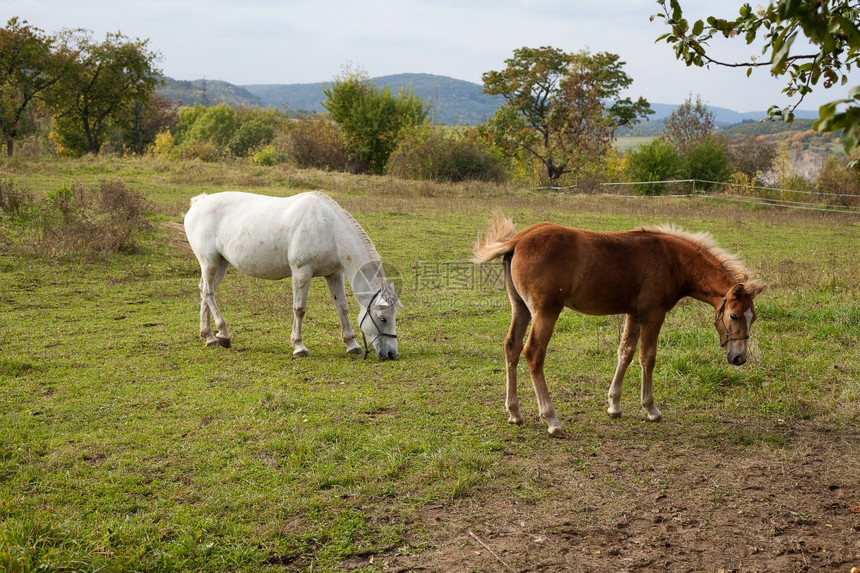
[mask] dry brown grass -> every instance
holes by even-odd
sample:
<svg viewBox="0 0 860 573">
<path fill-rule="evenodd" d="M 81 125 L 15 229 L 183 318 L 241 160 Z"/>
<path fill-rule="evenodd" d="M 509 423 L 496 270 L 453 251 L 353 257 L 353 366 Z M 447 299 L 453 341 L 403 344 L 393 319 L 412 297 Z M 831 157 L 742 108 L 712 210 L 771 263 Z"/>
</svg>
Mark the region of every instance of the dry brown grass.
<svg viewBox="0 0 860 573">
<path fill-rule="evenodd" d="M 130 189 L 118 181 L 103 180 L 97 187 L 87 187 L 79 184 L 61 187 L 41 200 L 28 191 L 13 191 L 11 182 L 0 195 L 4 198 L 0 205 L 0 234 L 4 235 L 6 248 L 13 253 L 36 257 L 58 258 L 104 258 L 115 252 L 134 252 L 140 248 L 140 236 L 148 227 L 147 213 L 153 209 L 144 195 Z"/>
</svg>

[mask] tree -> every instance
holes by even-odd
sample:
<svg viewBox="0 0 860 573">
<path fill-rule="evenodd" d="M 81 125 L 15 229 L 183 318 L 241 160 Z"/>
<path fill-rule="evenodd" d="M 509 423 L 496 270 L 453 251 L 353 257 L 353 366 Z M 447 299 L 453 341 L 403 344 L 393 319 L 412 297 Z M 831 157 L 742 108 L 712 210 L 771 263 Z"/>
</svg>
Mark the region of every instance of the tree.
<svg viewBox="0 0 860 573">
<path fill-rule="evenodd" d="M 715 128 L 714 115 L 703 103 L 698 96 L 694 105 L 690 97 L 669 115 L 664 121 L 664 137 L 673 144 L 677 152 L 682 154 L 691 147 L 707 139 Z"/>
<path fill-rule="evenodd" d="M 856 0 L 819 0 L 806 2 L 798 0 L 777 0 L 753 10 L 748 3 L 741 6 L 738 17 L 732 20 L 710 17 L 690 23 L 685 17 L 679 0 L 657 0 L 663 11 L 655 16 L 662 18 L 671 30 L 657 39 L 674 46 L 676 57 L 687 65 L 699 67 L 713 65 L 746 69 L 748 76 L 756 67 L 768 67 L 774 76 L 788 78 L 783 93 L 798 100 L 784 108 L 771 106 L 769 115 L 793 121 L 794 112 L 806 96 L 822 85 L 825 89 L 848 83 L 850 70 L 856 66 L 860 57 L 860 30 L 857 25 L 860 9 Z M 850 89 L 847 98 L 835 100 L 821 107 L 815 127 L 821 131 L 841 130 L 845 148 L 848 153 L 860 142 L 860 85 Z M 749 45 L 761 36 L 764 40 L 763 59 L 753 58 L 744 62 L 722 61 L 712 55 L 711 41 L 719 35 L 728 38 L 743 37 Z M 803 36 L 808 42 L 796 41 Z M 798 47 L 808 43 L 809 49 Z"/>
<path fill-rule="evenodd" d="M 743 173 L 752 181 L 769 170 L 778 152 L 777 144 L 764 139 L 751 136 L 744 136 L 726 141 L 725 147 L 731 167 L 736 171 Z"/>
<path fill-rule="evenodd" d="M 129 109 L 130 119 L 129 125 L 119 134 L 120 140 L 119 145 L 127 152 L 138 155 L 144 154 L 155 141 L 156 136 L 160 133 L 168 131 L 178 122 L 178 107 L 170 100 L 153 91 L 146 102 L 134 101 Z"/>
<path fill-rule="evenodd" d="M 649 103 L 641 98 L 635 101 L 617 98 L 620 92 L 633 82 L 622 69 L 624 64 L 617 55 L 607 53 L 591 54 L 586 51 L 571 55 L 553 47 L 529 48 L 525 47 L 514 51 L 513 57 L 506 60 L 506 68 L 501 71 L 491 71 L 483 74 L 484 92 L 493 95 L 501 95 L 506 101 L 488 123 L 486 136 L 509 157 L 523 151 L 542 163 L 550 184 L 555 184 L 562 175 L 574 171 L 581 160 L 591 160 L 605 152 L 612 140 L 616 127 L 634 124 L 643 116 L 651 112 Z"/>
<path fill-rule="evenodd" d="M 130 40 L 119 33 L 107 35 L 102 43 L 94 43 L 86 31 L 66 31 L 64 39 L 76 54 L 61 79 L 54 87 L 52 105 L 54 112 L 55 136 L 60 146 L 71 154 L 98 154 L 110 127 L 126 127 L 132 121 L 131 109 L 134 102 L 146 103 L 159 82 L 160 70 L 153 67 L 158 54 L 148 50 L 148 40 Z"/>
<path fill-rule="evenodd" d="M 12 18 L 0 32 L 0 132 L 5 143 L 7 156 L 13 155 L 15 141 L 35 130 L 34 107 L 38 97 L 60 80 L 59 52 L 55 54 L 53 47 L 55 39 L 46 35 L 40 29 L 30 26 L 27 22 Z"/>
<path fill-rule="evenodd" d="M 365 72 L 346 70 L 324 92 L 326 100 L 323 104 L 333 121 L 339 125 L 351 155 L 369 171 L 376 174 L 383 173 L 389 158 L 397 146 L 401 132 L 407 129 L 419 127 L 425 123 L 428 115 L 428 106 L 408 88 L 400 91 L 397 97 L 393 96 L 388 85 L 381 90 L 370 82 Z"/>
</svg>

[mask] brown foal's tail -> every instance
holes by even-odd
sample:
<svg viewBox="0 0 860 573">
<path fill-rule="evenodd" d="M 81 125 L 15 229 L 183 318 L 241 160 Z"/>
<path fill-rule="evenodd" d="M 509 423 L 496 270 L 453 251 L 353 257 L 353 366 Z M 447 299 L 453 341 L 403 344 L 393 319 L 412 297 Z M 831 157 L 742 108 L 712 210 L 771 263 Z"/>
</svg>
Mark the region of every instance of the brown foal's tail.
<svg viewBox="0 0 860 573">
<path fill-rule="evenodd" d="M 509 243 L 510 239 L 516 234 L 516 230 L 513 221 L 509 218 L 505 216 L 499 211 L 494 211 L 492 219 L 484 235 L 477 240 L 473 248 L 473 256 L 472 261 L 476 263 L 481 263 L 490 261 L 509 253 L 513 251 L 513 247 Z"/>
</svg>

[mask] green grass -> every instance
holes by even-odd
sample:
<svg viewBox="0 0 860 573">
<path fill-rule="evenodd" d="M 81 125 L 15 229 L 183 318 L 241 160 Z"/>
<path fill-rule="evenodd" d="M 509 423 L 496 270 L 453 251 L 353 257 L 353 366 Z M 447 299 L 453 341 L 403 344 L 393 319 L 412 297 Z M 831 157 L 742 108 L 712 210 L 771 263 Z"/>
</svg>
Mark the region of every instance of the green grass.
<svg viewBox="0 0 860 573">
<path fill-rule="evenodd" d="M 589 472 L 590 455 L 610 439 L 637 442 L 644 436 L 670 442 L 681 433 L 708 446 L 783 447 L 787 437 L 765 426 L 769 420 L 809 420 L 833 430 L 856 424 L 860 410 L 860 265 L 856 258 L 858 220 L 839 216 L 740 207 L 701 200 L 653 200 L 548 195 L 491 186 L 441 186 L 234 165 L 162 165 L 149 161 L 90 160 L 39 165 L 5 164 L 0 175 L 40 194 L 68 183 L 94 184 L 107 176 L 144 193 L 157 205 L 153 222 L 178 222 L 190 196 L 232 188 L 282 195 L 306 188 L 324 188 L 350 210 L 368 231 L 398 284 L 406 308 L 399 317 L 400 358 L 392 363 L 347 358 L 324 282 L 314 284 L 304 333 L 310 359 L 290 357 L 290 286 L 229 273 L 218 296 L 234 337 L 232 350 L 205 348 L 197 336 L 197 263 L 167 231 L 154 233 L 142 252 L 95 262 L 25 258 L 6 252 L 0 259 L 0 568 L 12 571 L 61 570 L 219 571 L 334 570 L 350 558 L 419 550 L 425 524 L 415 518 L 422 508 L 508 489 L 525 503 L 539 503 L 554 491 L 504 458 L 564 454 L 569 471 Z M 546 362 L 550 389 L 569 440 L 551 442 L 538 418 L 525 368 L 520 371 L 524 428 L 506 424 L 501 343 L 510 320 L 506 295 L 453 275 L 429 290 L 426 263 L 459 263 L 469 259 L 472 243 L 494 207 L 502 207 L 520 227 L 544 219 L 585 227 L 615 229 L 669 221 L 692 230 L 711 231 L 721 245 L 740 254 L 770 285 L 758 301 L 752 363 L 738 370 L 727 365 L 711 325 L 713 310 L 696 302 L 683 303 L 670 314 L 662 333 L 655 376 L 657 402 L 670 423 L 643 427 L 638 407 L 638 366 L 631 367 L 623 398 L 625 418 L 606 420 L 604 397 L 613 371 L 621 319 L 563 313 Z M 725 432 L 724 419 L 753 421 L 744 432 Z"/>
</svg>

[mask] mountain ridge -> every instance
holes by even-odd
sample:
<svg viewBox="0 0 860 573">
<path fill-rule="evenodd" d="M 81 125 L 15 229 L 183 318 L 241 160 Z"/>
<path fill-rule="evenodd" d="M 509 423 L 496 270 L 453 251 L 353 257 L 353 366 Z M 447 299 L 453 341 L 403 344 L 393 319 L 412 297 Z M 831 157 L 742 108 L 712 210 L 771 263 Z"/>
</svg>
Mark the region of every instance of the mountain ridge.
<svg viewBox="0 0 860 573">
<path fill-rule="evenodd" d="M 323 113 L 324 89 L 331 85 L 332 81 L 311 83 L 234 85 L 220 80 L 179 80 L 165 78 L 167 85 L 158 91 L 163 97 L 189 105 L 197 103 L 208 106 L 224 102 L 236 107 L 247 106 L 275 107 L 295 112 Z M 473 125 L 482 123 L 491 118 L 503 101 L 502 97 L 485 95 L 480 84 L 439 75 L 418 73 L 405 73 L 376 77 L 369 80 L 379 86 L 387 86 L 395 93 L 407 86 L 430 106 L 430 117 L 434 122 L 446 125 Z M 767 118 L 767 111 L 742 112 L 715 106 L 706 106 L 714 115 L 715 124 L 720 127 Z M 669 116 L 681 104 L 650 103 L 655 114 L 649 116 L 649 122 L 657 122 Z M 818 117 L 817 111 L 797 110 L 794 115 L 799 119 L 814 119 Z"/>
</svg>

